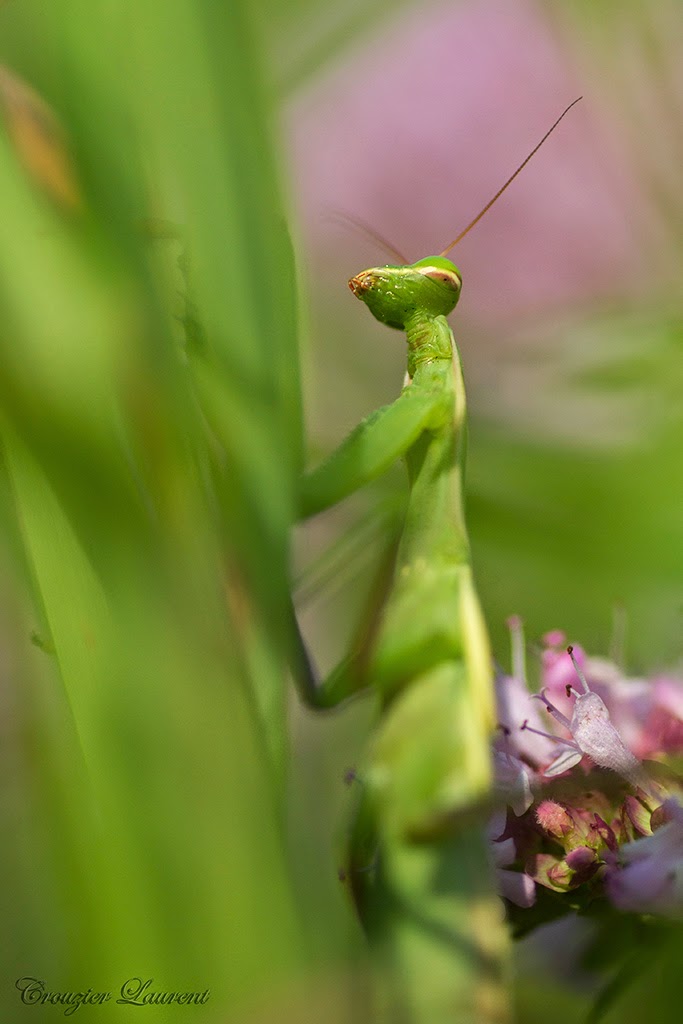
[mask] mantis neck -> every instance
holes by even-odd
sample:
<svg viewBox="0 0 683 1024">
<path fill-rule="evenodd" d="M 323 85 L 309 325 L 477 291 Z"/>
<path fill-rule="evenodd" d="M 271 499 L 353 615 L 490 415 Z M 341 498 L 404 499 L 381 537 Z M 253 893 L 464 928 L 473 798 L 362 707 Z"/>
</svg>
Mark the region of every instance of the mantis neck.
<svg viewBox="0 0 683 1024">
<path fill-rule="evenodd" d="M 404 532 L 398 557 L 400 566 L 425 558 L 432 565 L 438 563 L 459 566 L 469 562 L 469 548 L 464 515 L 463 482 L 466 447 L 466 400 L 460 360 L 450 327 L 443 316 L 430 319 L 422 317 L 407 328 L 409 351 L 408 371 L 412 381 L 405 389 L 441 393 L 444 398 L 444 420 L 435 423 L 405 454 L 410 484 L 410 495 Z"/>
<path fill-rule="evenodd" d="M 452 357 L 452 336 L 450 328 L 444 316 L 431 317 L 425 316 L 424 312 L 418 311 L 406 323 L 405 327 L 408 345 L 408 373 L 412 379 L 418 368 L 436 360 L 444 359 L 450 361 Z"/>
</svg>

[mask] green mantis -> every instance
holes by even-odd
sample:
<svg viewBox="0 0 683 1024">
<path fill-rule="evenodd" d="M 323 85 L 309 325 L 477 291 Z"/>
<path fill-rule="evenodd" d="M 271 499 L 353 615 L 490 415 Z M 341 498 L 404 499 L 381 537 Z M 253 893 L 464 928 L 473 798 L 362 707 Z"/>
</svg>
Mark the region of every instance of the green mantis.
<svg viewBox="0 0 683 1024">
<path fill-rule="evenodd" d="M 383 324 L 405 332 L 408 349 L 407 377 L 400 396 L 359 425 L 325 463 L 303 478 L 299 510 L 303 519 L 328 508 L 404 458 L 408 469 L 409 495 L 392 584 L 369 650 L 351 653 L 321 685 L 305 670 L 301 690 L 308 704 L 327 709 L 368 686 L 375 690 L 381 710 L 361 774 L 362 796 L 349 854 L 351 883 L 380 964 L 379 1019 L 410 1022 L 483 1022 L 509 1019 L 505 982 L 505 929 L 489 863 L 482 820 L 491 791 L 490 738 L 495 722 L 491 651 L 473 580 L 463 501 L 466 440 L 466 398 L 459 353 L 446 318 L 460 298 L 462 277 L 447 255 L 490 208 L 570 109 L 571 104 L 482 211 L 440 254 L 410 264 L 369 268 L 349 280 L 350 289 Z"/>
</svg>

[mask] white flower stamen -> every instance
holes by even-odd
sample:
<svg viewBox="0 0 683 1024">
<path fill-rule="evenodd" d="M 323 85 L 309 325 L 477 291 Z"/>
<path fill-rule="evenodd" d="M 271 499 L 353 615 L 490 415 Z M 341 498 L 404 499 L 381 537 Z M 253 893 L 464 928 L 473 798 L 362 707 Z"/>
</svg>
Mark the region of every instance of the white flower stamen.
<svg viewBox="0 0 683 1024">
<path fill-rule="evenodd" d="M 573 651 L 573 646 L 569 645 L 567 648 L 567 652 L 570 656 L 574 668 L 583 686 L 584 693 L 589 693 L 590 691 L 586 678 L 578 663 Z"/>
<path fill-rule="evenodd" d="M 543 688 L 539 694 L 532 695 L 532 699 L 540 700 L 545 706 L 549 714 L 565 728 L 569 731 L 571 731 L 571 725 L 570 721 L 546 696 L 546 688 Z"/>
<path fill-rule="evenodd" d="M 529 726 L 526 719 L 521 726 L 521 731 L 527 731 L 551 740 L 558 746 L 562 748 L 560 753 L 543 773 L 547 777 L 552 777 L 563 773 L 578 764 L 583 756 L 583 752 L 576 742 L 558 737 Z"/>
<path fill-rule="evenodd" d="M 513 616 L 508 619 L 507 623 L 510 633 L 512 672 L 513 676 L 522 682 L 526 684 L 527 680 L 526 673 L 526 661 L 525 640 L 522 620 L 517 616 Z"/>
</svg>

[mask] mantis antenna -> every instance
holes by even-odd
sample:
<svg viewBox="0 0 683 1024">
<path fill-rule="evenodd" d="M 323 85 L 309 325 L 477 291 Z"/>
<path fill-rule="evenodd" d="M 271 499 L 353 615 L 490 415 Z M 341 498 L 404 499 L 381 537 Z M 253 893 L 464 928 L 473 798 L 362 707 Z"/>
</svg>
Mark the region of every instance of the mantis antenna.
<svg viewBox="0 0 683 1024">
<path fill-rule="evenodd" d="M 384 250 L 387 254 L 396 259 L 402 265 L 406 265 L 410 262 L 402 253 L 385 238 L 361 219 L 347 213 L 336 210 L 329 210 L 326 219 L 348 228 L 352 228 L 359 232 L 372 242 Z"/>
<path fill-rule="evenodd" d="M 444 258 L 469 232 L 500 197 L 535 154 L 559 124 L 572 107 L 584 97 L 580 96 L 576 99 L 566 108 L 525 159 L 492 198 L 466 227 L 439 255 Z"/>
</svg>

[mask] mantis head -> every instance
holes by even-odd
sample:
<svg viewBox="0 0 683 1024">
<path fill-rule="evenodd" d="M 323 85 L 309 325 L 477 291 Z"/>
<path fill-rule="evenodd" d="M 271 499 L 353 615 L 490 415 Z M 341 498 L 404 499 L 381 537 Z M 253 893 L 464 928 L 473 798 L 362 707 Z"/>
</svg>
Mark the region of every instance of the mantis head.
<svg viewBox="0 0 683 1024">
<path fill-rule="evenodd" d="M 374 316 L 384 324 L 403 330 L 409 322 L 417 316 L 429 318 L 450 313 L 458 301 L 462 282 L 460 272 L 447 257 L 450 252 L 469 232 L 501 196 L 538 150 L 568 112 L 582 97 L 578 97 L 568 106 L 526 158 L 477 215 L 438 256 L 428 257 L 408 265 L 376 267 L 363 271 L 349 281 L 349 285 L 354 294 L 365 302 Z M 403 259 L 402 255 L 375 231 L 353 217 L 342 215 L 340 219 L 356 227 L 399 259 Z"/>
<path fill-rule="evenodd" d="M 356 296 L 364 301 L 374 316 L 384 324 L 401 330 L 405 329 L 408 322 L 416 316 L 425 317 L 445 316 L 453 310 L 460 295 L 462 281 L 460 272 L 450 260 L 442 256 L 423 258 L 411 265 L 375 267 L 361 272 L 349 281 L 349 287 Z"/>
</svg>

